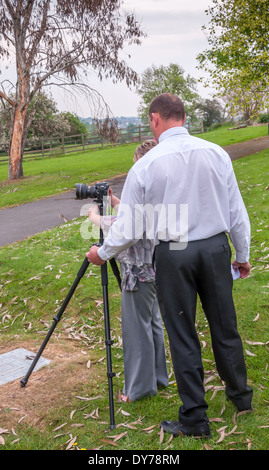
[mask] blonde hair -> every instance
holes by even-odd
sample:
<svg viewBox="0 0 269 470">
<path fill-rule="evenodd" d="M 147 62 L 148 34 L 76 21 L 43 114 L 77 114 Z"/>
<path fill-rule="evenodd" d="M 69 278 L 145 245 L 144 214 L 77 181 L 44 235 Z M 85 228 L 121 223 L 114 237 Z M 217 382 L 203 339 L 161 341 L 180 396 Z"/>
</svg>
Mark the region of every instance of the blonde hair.
<svg viewBox="0 0 269 470">
<path fill-rule="evenodd" d="M 145 140 L 142 144 L 137 147 L 134 153 L 134 159 L 138 160 L 138 159 L 142 157 L 150 150 L 155 146 L 157 145 L 157 143 L 156 141 L 152 139 L 153 140 Z"/>
</svg>

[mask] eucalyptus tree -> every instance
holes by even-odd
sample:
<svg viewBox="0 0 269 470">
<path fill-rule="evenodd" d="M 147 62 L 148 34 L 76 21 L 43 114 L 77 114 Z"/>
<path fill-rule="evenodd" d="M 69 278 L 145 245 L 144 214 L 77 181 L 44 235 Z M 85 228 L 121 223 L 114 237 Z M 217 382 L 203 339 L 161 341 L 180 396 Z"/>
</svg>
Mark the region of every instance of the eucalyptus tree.
<svg viewBox="0 0 269 470">
<path fill-rule="evenodd" d="M 129 87 L 137 82 L 137 74 L 120 54 L 127 44 L 140 44 L 143 33 L 134 15 L 123 10 L 121 0 L 0 0 L 0 58 L 3 64 L 0 68 L 1 78 L 0 96 L 3 102 L 8 103 L 11 107 L 9 157 L 9 179 L 15 179 L 23 176 L 22 159 L 26 139 L 33 117 L 30 108 L 30 104 L 34 97 L 42 88 L 57 85 L 63 87 L 76 87 L 93 96 L 100 97 L 99 92 L 91 87 L 90 77 L 94 72 L 100 79 L 113 78 L 114 82 L 125 80 Z M 14 80 L 4 77 L 8 66 L 15 67 Z"/>
</svg>

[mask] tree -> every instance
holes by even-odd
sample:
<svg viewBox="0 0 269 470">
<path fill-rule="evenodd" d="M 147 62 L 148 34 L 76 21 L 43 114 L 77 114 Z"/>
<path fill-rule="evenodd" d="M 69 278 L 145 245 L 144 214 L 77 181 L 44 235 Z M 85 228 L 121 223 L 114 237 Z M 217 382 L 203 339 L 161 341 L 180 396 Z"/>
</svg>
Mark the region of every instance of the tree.
<svg viewBox="0 0 269 470">
<path fill-rule="evenodd" d="M 61 113 L 61 115 L 66 119 L 69 124 L 70 128 L 66 135 L 70 135 L 87 134 L 88 130 L 87 125 L 80 121 L 79 117 L 69 112 Z"/>
<path fill-rule="evenodd" d="M 63 113 L 59 113 L 57 107 L 56 102 L 51 98 L 42 92 L 38 92 L 33 98 L 29 105 L 29 114 L 33 116 L 31 122 L 26 138 L 27 146 L 32 148 L 40 144 L 40 140 L 45 137 L 56 135 L 68 134 L 71 129 L 71 124 L 67 116 Z M 2 101 L 0 104 L 0 136 L 1 134 L 0 144 L 2 148 L 8 151 L 9 134 L 12 112 L 13 110 L 11 105 Z M 11 97 L 13 99 L 12 94 Z"/>
<path fill-rule="evenodd" d="M 268 104 L 269 95 L 267 90 L 264 90 L 261 84 L 257 84 L 253 82 L 251 86 L 247 88 L 241 88 L 239 83 L 235 90 L 234 87 L 231 90 L 227 89 L 223 97 L 226 103 L 226 107 L 228 111 L 231 116 L 237 116 L 242 117 L 246 124 L 251 124 L 251 120 L 257 120 L 261 112 L 262 112 L 267 108 Z"/>
<path fill-rule="evenodd" d="M 22 161 L 24 147 L 27 135 L 34 114 L 29 111 L 30 104 L 36 94 L 45 86 L 77 87 L 85 93 L 91 93 L 91 97 L 100 97 L 97 91 L 92 89 L 87 81 L 94 70 L 100 79 L 111 77 L 114 81 L 125 80 L 128 86 L 135 84 L 137 80 L 137 75 L 120 56 L 121 50 L 128 44 L 140 44 L 143 34 L 133 14 L 124 13 L 121 9 L 121 0 L 0 0 L 0 59 L 16 62 L 16 77 L 13 84 L 7 80 L 1 82 L 0 97 L 11 105 L 12 109 L 10 133 L 9 156 L 9 178 L 14 179 L 23 176 Z"/>
<path fill-rule="evenodd" d="M 221 123 L 223 120 L 223 109 L 221 104 L 218 100 L 214 99 L 210 100 L 209 99 L 205 99 L 199 106 L 200 114 L 203 120 L 204 127 L 209 127 L 213 125 L 214 124 Z"/>
<path fill-rule="evenodd" d="M 40 143 L 40 140 L 45 137 L 49 137 L 53 135 L 57 135 L 68 134 L 71 127 L 67 118 L 62 114 L 58 112 L 57 105 L 54 99 L 39 91 L 33 98 L 29 105 L 29 114 L 33 116 L 31 122 L 26 139 L 32 143 Z"/>
<path fill-rule="evenodd" d="M 157 66 L 148 67 L 143 73 L 137 92 L 142 98 L 138 111 L 139 116 L 144 120 L 148 121 L 148 110 L 150 102 L 159 94 L 164 93 L 172 93 L 179 96 L 184 103 L 187 115 L 190 119 L 193 117 L 198 104 L 200 102 L 200 98 L 196 90 L 196 80 L 189 75 L 184 76 L 185 72 L 183 68 L 176 64 L 171 63 L 167 66 L 155 67 Z"/>
<path fill-rule="evenodd" d="M 102 143 L 106 142 L 110 142 L 114 145 L 116 143 L 119 135 L 118 124 L 116 119 L 107 117 L 108 118 L 102 119 L 94 118 L 93 122 L 94 126 L 94 129 L 97 134 L 101 139 Z"/>
<path fill-rule="evenodd" d="M 245 89 L 251 92 L 254 83 L 257 90 L 262 93 L 268 88 L 269 54 L 269 50 L 268 46 L 269 40 L 269 0 L 212 0 L 213 6 L 209 8 L 206 12 L 211 18 L 208 27 L 202 27 L 206 34 L 210 47 L 211 48 L 198 55 L 199 67 L 208 73 L 214 87 L 218 90 L 222 89 L 222 96 L 233 91 L 234 98 Z"/>
</svg>

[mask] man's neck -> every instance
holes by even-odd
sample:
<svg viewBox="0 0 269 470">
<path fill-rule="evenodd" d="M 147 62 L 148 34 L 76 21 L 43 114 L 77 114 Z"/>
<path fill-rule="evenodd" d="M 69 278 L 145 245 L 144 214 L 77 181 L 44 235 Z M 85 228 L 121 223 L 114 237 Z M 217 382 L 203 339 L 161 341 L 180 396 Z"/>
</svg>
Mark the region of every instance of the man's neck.
<svg viewBox="0 0 269 470">
<path fill-rule="evenodd" d="M 158 128 L 156 130 L 156 134 L 158 135 L 155 135 L 156 140 L 159 140 L 160 135 L 162 134 L 169 129 L 176 127 L 183 127 L 184 121 L 177 121 L 173 120 L 165 121 L 162 120 L 159 124 Z"/>
</svg>

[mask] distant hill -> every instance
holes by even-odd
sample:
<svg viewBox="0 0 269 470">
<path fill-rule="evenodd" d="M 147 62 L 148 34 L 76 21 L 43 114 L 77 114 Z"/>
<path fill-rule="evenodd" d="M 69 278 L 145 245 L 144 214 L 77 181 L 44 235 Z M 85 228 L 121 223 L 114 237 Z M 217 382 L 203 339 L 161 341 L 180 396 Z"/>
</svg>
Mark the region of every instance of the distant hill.
<svg viewBox="0 0 269 470">
<path fill-rule="evenodd" d="M 119 129 L 120 128 L 124 128 L 128 127 L 128 125 L 132 124 L 136 126 L 138 126 L 142 124 L 142 122 L 140 118 L 132 116 L 130 117 L 125 117 L 121 116 L 119 117 L 115 117 L 115 118 L 118 122 Z M 88 117 L 86 118 L 79 118 L 83 123 L 89 126 L 92 124 L 93 119 L 92 117 Z"/>
</svg>

